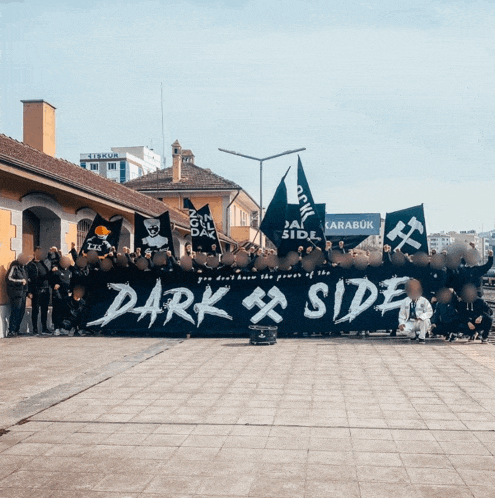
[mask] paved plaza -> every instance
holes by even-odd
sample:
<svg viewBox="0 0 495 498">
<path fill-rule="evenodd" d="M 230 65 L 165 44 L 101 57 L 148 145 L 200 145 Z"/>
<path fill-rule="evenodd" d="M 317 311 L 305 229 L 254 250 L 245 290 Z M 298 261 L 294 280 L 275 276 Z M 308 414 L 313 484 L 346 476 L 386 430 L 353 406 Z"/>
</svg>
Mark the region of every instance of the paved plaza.
<svg viewBox="0 0 495 498">
<path fill-rule="evenodd" d="M 15 498 L 233 497 L 284 498 L 495 497 L 495 348 L 490 345 L 433 342 L 425 346 L 400 340 L 304 339 L 279 340 L 278 345 L 267 347 L 248 346 L 246 339 L 136 339 L 83 337 L 79 338 L 26 338 L 1 341 L 2 369 L 0 424 L 7 432 L 0 436 L 0 497 Z"/>
</svg>

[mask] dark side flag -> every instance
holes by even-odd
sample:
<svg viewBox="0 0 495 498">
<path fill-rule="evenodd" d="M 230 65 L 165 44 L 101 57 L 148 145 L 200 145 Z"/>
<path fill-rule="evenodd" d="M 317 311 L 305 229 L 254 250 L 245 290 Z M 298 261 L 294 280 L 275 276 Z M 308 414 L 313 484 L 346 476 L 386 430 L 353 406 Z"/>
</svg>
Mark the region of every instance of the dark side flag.
<svg viewBox="0 0 495 498">
<path fill-rule="evenodd" d="M 91 251 L 97 252 L 99 256 L 104 256 L 110 252 L 112 245 L 116 248 L 118 247 L 123 220 L 122 218 L 116 221 L 108 221 L 98 214 L 97 214 L 94 219 L 90 229 L 81 248 L 81 253 L 87 253 Z"/>
<path fill-rule="evenodd" d="M 260 230 L 277 248 L 281 245 L 287 214 L 287 188 L 285 183 L 285 179 L 290 169 L 290 167 L 281 180 L 277 188 L 273 198 L 268 207 L 260 225 Z"/>
<path fill-rule="evenodd" d="M 221 254 L 222 251 L 217 232 L 210 209 L 208 204 L 197 210 L 189 199 L 186 199 L 186 207 L 189 211 L 191 234 L 193 250 L 198 252 L 211 253 L 216 253 Z"/>
<path fill-rule="evenodd" d="M 172 255 L 175 256 L 169 212 L 167 211 L 155 218 L 146 218 L 135 212 L 135 223 L 134 248 L 140 247 L 142 254 L 153 253 L 159 251 L 171 251 Z"/>
<path fill-rule="evenodd" d="M 300 218 L 303 229 L 304 228 L 312 234 L 309 238 L 315 245 L 324 249 L 325 245 L 324 224 L 324 212 L 323 214 L 323 219 L 318 212 L 311 191 L 300 159 L 298 155 L 297 186 L 297 195 L 299 203 Z"/>
<path fill-rule="evenodd" d="M 300 206 L 297 204 L 287 204 L 285 223 L 280 244 L 278 247 L 278 254 L 283 256 L 292 251 L 296 252 L 301 245 L 305 249 L 310 246 L 316 245 L 318 247 L 324 248 L 324 240 L 319 236 L 319 232 L 310 228 L 302 223 L 300 215 Z M 326 204 L 315 204 L 315 209 L 318 216 L 324 221 Z"/>
<path fill-rule="evenodd" d="M 425 219 L 423 204 L 420 205 L 386 214 L 384 234 L 384 245 L 390 245 L 393 251 L 398 250 L 404 253 L 411 254 L 418 252 L 428 253 L 427 237 Z"/>
</svg>

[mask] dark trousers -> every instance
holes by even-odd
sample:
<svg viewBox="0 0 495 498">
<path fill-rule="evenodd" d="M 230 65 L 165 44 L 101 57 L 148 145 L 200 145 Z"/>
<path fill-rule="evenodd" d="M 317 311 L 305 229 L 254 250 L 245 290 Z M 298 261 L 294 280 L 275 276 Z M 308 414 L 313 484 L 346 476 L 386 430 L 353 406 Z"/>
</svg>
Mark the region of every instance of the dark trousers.
<svg viewBox="0 0 495 498">
<path fill-rule="evenodd" d="M 54 295 L 52 301 L 52 320 L 54 328 L 57 329 L 62 328 L 62 322 L 65 312 L 66 302 L 64 298 L 61 298 Z"/>
<path fill-rule="evenodd" d="M 492 325 L 493 320 L 491 317 L 483 316 L 481 324 L 476 324 L 474 319 L 470 322 L 475 326 L 475 330 L 470 330 L 467 323 L 462 324 L 462 331 L 464 334 L 472 337 L 477 332 L 484 339 L 488 338 Z"/>
<path fill-rule="evenodd" d="M 26 295 L 10 298 L 11 305 L 11 309 L 9 321 L 9 334 L 18 334 L 20 329 L 21 324 L 25 313 L 26 303 Z"/>
<path fill-rule="evenodd" d="M 432 333 L 435 335 L 442 335 L 446 337 L 448 337 L 450 333 L 455 333 L 459 332 L 459 323 L 458 321 L 454 321 L 452 322 L 441 322 L 436 324 L 436 325 L 437 326 L 432 329 Z"/>
<path fill-rule="evenodd" d="M 38 328 L 38 317 L 41 313 L 41 326 L 42 330 L 47 330 L 47 322 L 48 310 L 50 298 L 50 293 L 49 289 L 41 289 L 37 290 L 33 293 L 32 304 L 32 317 L 33 331 L 36 332 Z"/>
</svg>

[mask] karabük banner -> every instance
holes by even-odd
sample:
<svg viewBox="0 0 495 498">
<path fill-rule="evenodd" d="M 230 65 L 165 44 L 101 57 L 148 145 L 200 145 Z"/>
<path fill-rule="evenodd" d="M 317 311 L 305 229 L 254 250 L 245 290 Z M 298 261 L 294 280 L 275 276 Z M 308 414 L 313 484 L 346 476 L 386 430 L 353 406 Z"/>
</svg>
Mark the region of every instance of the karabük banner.
<svg viewBox="0 0 495 498">
<path fill-rule="evenodd" d="M 99 256 L 104 256 L 108 254 L 112 247 L 118 248 L 123 219 L 122 218 L 116 221 L 108 221 L 98 214 L 94 217 L 94 220 L 81 248 L 81 253 L 87 253 L 94 250 Z"/>
<path fill-rule="evenodd" d="M 89 327 L 101 330 L 154 332 L 166 334 L 199 332 L 205 334 L 231 333 L 237 335 L 247 335 L 249 325 L 265 325 L 278 326 L 281 333 L 395 329 L 398 324 L 398 312 L 405 295 L 405 285 L 409 278 L 419 278 L 428 293 L 429 267 L 411 265 L 397 266 L 388 263 L 378 267 L 369 266 L 365 269 L 333 267 L 306 272 L 280 272 L 219 275 L 215 273 L 173 272 L 158 276 L 151 271 L 136 272 L 131 269 L 120 268 L 115 271 L 99 272 L 99 278 L 93 284 L 90 295 L 98 296 L 89 302 Z"/>
<path fill-rule="evenodd" d="M 146 218 L 135 212 L 135 223 L 134 248 L 140 247 L 143 254 L 153 253 L 159 251 L 170 251 L 175 257 L 172 233 L 170 222 L 169 212 L 167 211 L 156 218 Z"/>
<path fill-rule="evenodd" d="M 422 204 L 420 205 L 386 214 L 384 234 L 384 245 L 390 245 L 393 251 L 399 250 L 404 253 L 411 254 L 418 252 L 428 253 L 428 248 L 424 209 Z"/>
<path fill-rule="evenodd" d="M 197 210 L 189 199 L 186 199 L 185 205 L 189 211 L 191 234 L 193 250 L 198 252 L 211 253 L 211 252 L 219 254 L 222 252 L 215 224 L 208 204 Z"/>
<path fill-rule="evenodd" d="M 366 213 L 362 214 L 325 214 L 325 235 L 330 236 L 336 236 L 365 235 L 367 236 L 380 234 L 380 222 L 381 220 L 380 213 Z"/>
</svg>

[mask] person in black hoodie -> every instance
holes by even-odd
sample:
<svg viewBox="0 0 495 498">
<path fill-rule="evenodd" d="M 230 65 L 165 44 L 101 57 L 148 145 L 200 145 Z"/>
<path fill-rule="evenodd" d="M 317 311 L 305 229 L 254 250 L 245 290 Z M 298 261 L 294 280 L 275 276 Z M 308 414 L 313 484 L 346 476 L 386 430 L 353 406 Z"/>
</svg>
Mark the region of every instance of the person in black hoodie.
<svg viewBox="0 0 495 498">
<path fill-rule="evenodd" d="M 457 341 L 457 333 L 459 332 L 460 324 L 458 305 L 458 298 L 451 288 L 443 288 L 436 295 L 437 301 L 431 321 L 432 325 L 432 333 L 435 335 L 442 335 L 451 342 Z"/>
<path fill-rule="evenodd" d="M 18 259 L 12 262 L 6 274 L 7 294 L 10 299 L 11 309 L 9 321 L 9 327 L 8 336 L 16 336 L 20 333 L 20 328 L 25 312 L 27 292 L 28 290 L 28 274 L 26 266 L 29 259 L 26 255 L 21 254 Z"/>
<path fill-rule="evenodd" d="M 84 331 L 84 327 L 86 307 L 86 301 L 83 299 L 85 292 L 83 287 L 75 286 L 71 296 L 65 297 L 65 305 L 63 308 L 60 322 L 61 326 L 61 331 L 64 335 L 73 336 L 76 332 L 82 336 L 86 335 Z"/>
<path fill-rule="evenodd" d="M 53 290 L 52 295 L 52 320 L 55 330 L 54 335 L 60 335 L 61 322 L 64 311 L 65 304 L 71 291 L 71 283 L 72 273 L 70 269 L 70 262 L 69 258 L 64 256 L 60 260 L 59 266 L 53 266 L 50 278 L 51 286 Z"/>
<path fill-rule="evenodd" d="M 28 263 L 27 268 L 29 281 L 28 286 L 28 296 L 32 301 L 32 318 L 33 334 L 38 335 L 38 317 L 41 313 L 41 335 L 50 335 L 47 324 L 48 310 L 50 299 L 50 288 L 49 284 L 50 272 L 47 262 L 43 260 L 43 253 L 40 247 L 37 247 L 34 252 L 34 258 Z"/>
<path fill-rule="evenodd" d="M 483 299 L 478 297 L 477 290 L 473 284 L 467 284 L 462 291 L 462 298 L 458 305 L 460 320 L 460 327 L 462 332 L 470 337 L 470 340 L 476 340 L 480 334 L 483 343 L 487 343 L 493 320 L 491 309 Z"/>
<path fill-rule="evenodd" d="M 493 253 L 492 249 L 488 253 L 488 259 L 486 263 L 482 265 L 478 265 L 470 266 L 466 265 L 459 268 L 458 272 L 459 284 L 461 288 L 467 285 L 472 285 L 476 288 L 478 296 L 482 297 L 483 293 L 482 277 L 492 268 L 494 260 Z"/>
</svg>

